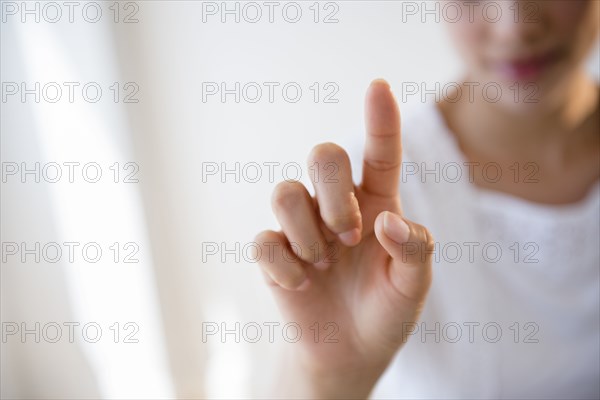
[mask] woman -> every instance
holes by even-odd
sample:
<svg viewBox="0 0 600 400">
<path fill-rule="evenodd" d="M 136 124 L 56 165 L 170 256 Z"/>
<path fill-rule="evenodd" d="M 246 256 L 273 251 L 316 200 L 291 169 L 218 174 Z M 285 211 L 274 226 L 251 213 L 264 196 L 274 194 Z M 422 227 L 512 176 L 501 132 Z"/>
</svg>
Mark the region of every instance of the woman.
<svg viewBox="0 0 600 400">
<path fill-rule="evenodd" d="M 464 82 L 437 104 L 425 105 L 421 113 L 403 123 L 401 147 L 400 114 L 387 82 L 374 80 L 366 95 L 366 136 L 360 185 L 353 185 L 350 159 L 343 149 L 329 142 L 315 147 L 307 162 L 320 170 L 312 175 L 316 196 L 312 198 L 301 183 L 283 182 L 276 187 L 272 206 L 283 231 L 265 231 L 255 238 L 262 247 L 261 267 L 285 318 L 300 325 L 306 333 L 291 349 L 276 395 L 306 398 L 366 398 L 375 388 L 375 397 L 472 398 L 599 398 L 599 353 L 599 194 L 600 128 L 597 84 L 584 72 L 583 63 L 598 35 L 600 2 L 592 0 L 520 2 L 498 2 L 503 18 L 492 21 L 479 13 L 449 25 L 469 68 Z M 459 2 L 465 16 L 469 15 L 466 2 Z"/>
</svg>

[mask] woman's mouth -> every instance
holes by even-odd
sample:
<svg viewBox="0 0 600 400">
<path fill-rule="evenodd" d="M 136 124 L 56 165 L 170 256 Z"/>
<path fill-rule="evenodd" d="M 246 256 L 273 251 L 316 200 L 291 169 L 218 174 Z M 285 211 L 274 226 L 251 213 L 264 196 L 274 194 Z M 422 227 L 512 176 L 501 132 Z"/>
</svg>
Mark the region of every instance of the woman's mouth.
<svg viewBox="0 0 600 400">
<path fill-rule="evenodd" d="M 527 80 L 538 80 L 559 58 L 559 54 L 557 51 L 553 51 L 538 55 L 526 57 L 509 59 L 510 60 L 493 62 L 493 68 L 502 76 L 507 79 L 520 81 Z"/>
</svg>

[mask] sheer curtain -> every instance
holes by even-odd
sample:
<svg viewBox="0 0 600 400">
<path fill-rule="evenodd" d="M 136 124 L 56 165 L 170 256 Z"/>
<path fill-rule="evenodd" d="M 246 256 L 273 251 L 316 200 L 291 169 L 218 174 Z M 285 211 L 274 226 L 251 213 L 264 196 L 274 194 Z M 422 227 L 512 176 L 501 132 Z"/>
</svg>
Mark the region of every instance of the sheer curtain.
<svg viewBox="0 0 600 400">
<path fill-rule="evenodd" d="M 136 167 L 126 109 L 118 98 L 116 103 L 110 88 L 116 81 L 121 86 L 121 72 L 115 55 L 110 24 L 58 24 L 30 23 L 12 24 L 7 22 L 3 27 L 2 81 L 5 89 L 15 82 L 23 92 L 30 90 L 25 97 L 6 98 L 2 105 L 2 158 L 4 175 L 2 193 L 2 320 L 4 334 L 17 325 L 20 331 L 3 339 L 3 394 L 18 397 L 134 397 L 163 398 L 171 395 L 172 389 L 168 371 L 152 255 L 139 185 L 125 178 Z M 20 250 L 13 256 L 11 244 L 16 244 Z"/>
</svg>

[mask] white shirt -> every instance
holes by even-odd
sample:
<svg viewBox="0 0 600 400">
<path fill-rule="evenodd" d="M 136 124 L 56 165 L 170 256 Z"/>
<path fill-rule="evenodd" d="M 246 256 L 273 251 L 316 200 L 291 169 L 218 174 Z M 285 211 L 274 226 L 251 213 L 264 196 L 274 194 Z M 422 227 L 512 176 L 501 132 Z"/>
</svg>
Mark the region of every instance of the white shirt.
<svg viewBox="0 0 600 400">
<path fill-rule="evenodd" d="M 599 398 L 600 356 L 600 278 L 599 269 L 600 185 L 596 184 L 583 201 L 565 206 L 553 206 L 537 204 L 509 195 L 481 188 L 469 183 L 469 171 L 462 154 L 435 106 L 431 103 L 403 121 L 403 175 L 400 189 L 405 216 L 429 228 L 439 245 L 436 251 L 433 283 L 417 331 L 404 346 L 373 392 L 374 398 Z M 434 174 L 413 173 L 416 166 L 432 170 L 439 164 L 438 184 Z M 486 176 L 493 180 L 492 167 Z M 463 177 L 456 181 L 459 169 Z M 421 337 L 424 329 L 431 331 Z"/>
</svg>

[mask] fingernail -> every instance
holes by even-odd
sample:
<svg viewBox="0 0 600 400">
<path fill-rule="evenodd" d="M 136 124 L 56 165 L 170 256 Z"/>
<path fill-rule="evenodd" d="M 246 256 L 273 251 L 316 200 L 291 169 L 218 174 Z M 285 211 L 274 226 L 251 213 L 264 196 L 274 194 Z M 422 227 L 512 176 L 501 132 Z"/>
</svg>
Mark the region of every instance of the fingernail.
<svg viewBox="0 0 600 400">
<path fill-rule="evenodd" d="M 338 235 L 342 243 L 347 246 L 353 246 L 359 243 L 361 238 L 360 231 L 358 228 L 356 228 L 349 231 L 344 232 Z"/>
<path fill-rule="evenodd" d="M 406 242 L 409 238 L 410 230 L 408 226 L 404 220 L 400 217 L 390 212 L 385 212 L 383 220 L 383 229 L 386 235 L 391 239 L 397 243 L 401 244 Z"/>
<path fill-rule="evenodd" d="M 298 291 L 302 291 L 306 290 L 309 286 L 310 285 L 310 281 L 308 277 L 308 275 L 303 282 L 295 289 Z"/>
</svg>

